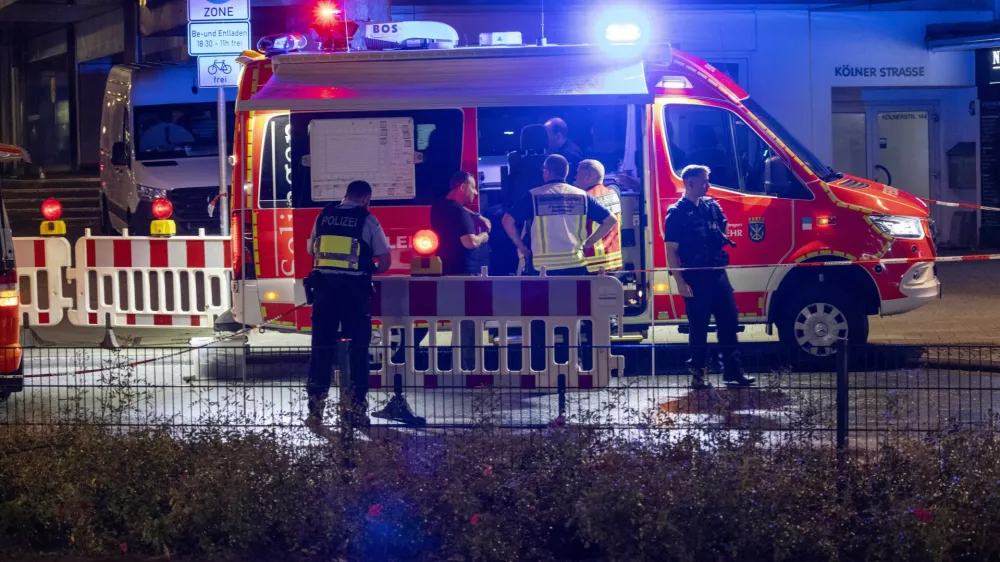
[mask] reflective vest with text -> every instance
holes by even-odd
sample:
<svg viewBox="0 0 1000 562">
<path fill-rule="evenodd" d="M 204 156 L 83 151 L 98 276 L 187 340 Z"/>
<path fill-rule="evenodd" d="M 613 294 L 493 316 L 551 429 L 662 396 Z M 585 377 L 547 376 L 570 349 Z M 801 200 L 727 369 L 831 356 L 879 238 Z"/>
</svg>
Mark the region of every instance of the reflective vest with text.
<svg viewBox="0 0 1000 562">
<path fill-rule="evenodd" d="M 530 190 L 534 213 L 534 217 L 531 224 L 531 249 L 534 268 L 539 270 L 544 267 L 550 270 L 557 270 L 583 267 L 587 264 L 583 256 L 582 243 L 586 239 L 587 205 L 586 192 L 569 184 L 555 182 Z"/>
<path fill-rule="evenodd" d="M 330 272 L 349 272 L 370 273 L 373 262 L 373 255 L 370 246 L 362 240 L 362 236 L 369 212 L 365 207 L 352 207 L 343 209 L 338 206 L 328 205 L 317 219 L 315 235 L 313 243 L 313 268 Z"/>
<path fill-rule="evenodd" d="M 599 184 L 586 192 L 618 218 L 618 223 L 612 230 L 593 246 L 584 248 L 584 254 L 588 272 L 597 273 L 602 268 L 606 271 L 614 271 L 622 268 L 621 237 L 621 203 L 617 192 L 603 185 Z M 588 237 L 599 228 L 599 224 L 588 220 L 586 233 Z"/>
</svg>

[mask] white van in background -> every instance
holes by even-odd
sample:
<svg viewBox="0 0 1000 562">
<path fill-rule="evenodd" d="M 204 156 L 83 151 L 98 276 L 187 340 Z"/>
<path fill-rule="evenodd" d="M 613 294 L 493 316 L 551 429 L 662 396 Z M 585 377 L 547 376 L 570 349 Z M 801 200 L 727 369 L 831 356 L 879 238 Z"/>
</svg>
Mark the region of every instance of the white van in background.
<svg viewBox="0 0 1000 562">
<path fill-rule="evenodd" d="M 126 228 L 134 235 L 148 235 L 152 200 L 164 196 L 172 202 L 178 234 L 196 234 L 201 227 L 209 234 L 218 234 L 220 230 L 219 204 L 211 217 L 208 213 L 208 206 L 218 193 L 219 176 L 216 89 L 197 88 L 196 67 L 189 65 L 160 64 L 114 65 L 108 79 L 103 103 L 100 155 L 102 232 L 106 234 Z M 236 89 L 227 87 L 227 154 L 232 152 Z M 227 186 L 230 178 L 231 167 L 227 165 Z"/>
</svg>

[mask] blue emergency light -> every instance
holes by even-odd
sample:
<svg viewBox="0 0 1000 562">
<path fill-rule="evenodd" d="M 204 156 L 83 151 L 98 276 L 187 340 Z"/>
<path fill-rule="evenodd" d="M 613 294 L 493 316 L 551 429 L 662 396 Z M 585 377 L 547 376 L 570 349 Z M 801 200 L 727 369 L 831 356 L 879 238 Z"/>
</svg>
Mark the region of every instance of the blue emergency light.
<svg viewBox="0 0 1000 562">
<path fill-rule="evenodd" d="M 257 44 L 257 51 L 269 56 L 286 53 L 303 49 L 307 45 L 307 40 L 305 36 L 299 33 L 287 33 L 265 36 L 260 39 Z"/>
<path fill-rule="evenodd" d="M 638 9 L 623 7 L 616 7 L 605 11 L 596 18 L 596 24 L 595 35 L 599 44 L 608 48 L 609 52 L 633 52 L 644 49 L 650 42 L 651 36 L 648 26 L 648 16 Z"/>
</svg>

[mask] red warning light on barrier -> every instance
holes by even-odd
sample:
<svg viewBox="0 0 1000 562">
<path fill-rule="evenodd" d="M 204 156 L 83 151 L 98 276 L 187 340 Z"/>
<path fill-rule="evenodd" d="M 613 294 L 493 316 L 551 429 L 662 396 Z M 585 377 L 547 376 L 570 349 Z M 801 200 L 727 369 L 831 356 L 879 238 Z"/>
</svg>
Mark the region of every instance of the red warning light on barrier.
<svg viewBox="0 0 1000 562">
<path fill-rule="evenodd" d="M 439 240 L 437 235 L 431 230 L 425 229 L 417 232 L 413 238 L 413 248 L 415 252 L 421 255 L 426 256 L 432 255 L 439 248 Z"/>
<path fill-rule="evenodd" d="M 152 213 L 155 218 L 159 220 L 166 220 L 173 214 L 173 206 L 171 202 L 165 198 L 160 197 L 155 199 L 152 204 Z"/>
<path fill-rule="evenodd" d="M 57 199 L 50 197 L 43 202 L 41 206 L 41 212 L 45 220 L 52 221 L 60 220 L 63 210 L 61 203 Z"/>
</svg>

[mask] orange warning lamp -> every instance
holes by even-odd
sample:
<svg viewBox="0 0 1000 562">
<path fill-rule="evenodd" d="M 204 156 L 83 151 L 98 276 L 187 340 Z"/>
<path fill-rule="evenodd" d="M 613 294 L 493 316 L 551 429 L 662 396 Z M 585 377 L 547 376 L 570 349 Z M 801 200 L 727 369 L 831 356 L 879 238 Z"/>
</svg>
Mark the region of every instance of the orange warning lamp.
<svg viewBox="0 0 1000 562">
<path fill-rule="evenodd" d="M 417 232 L 413 237 L 412 248 L 417 255 L 411 262 L 411 276 L 438 276 L 442 274 L 442 263 L 440 257 L 432 255 L 437 251 L 439 244 L 439 239 L 435 232 L 428 229 L 424 229 Z"/>
<path fill-rule="evenodd" d="M 151 211 L 155 218 L 150 225 L 150 236 L 171 236 L 176 234 L 176 223 L 170 218 L 173 212 L 173 205 L 167 198 L 159 197 L 152 202 Z"/>
<path fill-rule="evenodd" d="M 41 211 L 42 215 L 45 220 L 41 223 L 40 232 L 42 236 L 66 235 L 66 227 L 65 223 L 61 218 L 63 211 L 61 203 L 52 196 L 44 201 L 41 206 Z"/>
<path fill-rule="evenodd" d="M 54 221 L 59 220 L 62 214 L 63 210 L 61 203 L 53 197 L 50 197 L 43 202 L 41 208 L 41 212 L 44 218 L 49 221 Z"/>
<path fill-rule="evenodd" d="M 439 240 L 437 234 L 431 230 L 425 229 L 419 231 L 414 235 L 413 242 L 413 249 L 419 254 L 425 256 L 432 255 L 439 248 Z"/>
<path fill-rule="evenodd" d="M 172 215 L 173 209 L 172 203 L 165 198 L 160 197 L 155 199 L 152 204 L 152 212 L 155 218 L 159 220 L 166 220 Z"/>
</svg>

